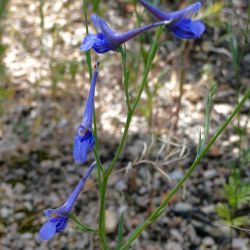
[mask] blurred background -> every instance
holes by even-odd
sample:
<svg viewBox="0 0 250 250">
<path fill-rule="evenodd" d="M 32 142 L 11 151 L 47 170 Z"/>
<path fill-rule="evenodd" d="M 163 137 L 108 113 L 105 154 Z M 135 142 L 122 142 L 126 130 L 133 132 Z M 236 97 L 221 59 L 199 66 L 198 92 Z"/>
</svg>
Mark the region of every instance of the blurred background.
<svg viewBox="0 0 250 250">
<path fill-rule="evenodd" d="M 57 249 L 99 249 L 97 238 L 91 234 L 75 231 L 71 222 L 65 231 L 49 242 L 42 242 L 36 234 L 46 218 L 41 214 L 44 209 L 58 207 L 63 203 L 83 174 L 85 169 L 94 158 L 92 153 L 85 167 L 74 164 L 72 153 L 73 137 L 82 116 L 89 86 L 89 78 L 85 56 L 79 49 L 81 42 L 85 35 L 83 0 L 35 0 L 0 0 L 0 249 L 6 250 Z M 109 183 L 106 207 L 107 230 L 110 241 L 115 242 L 119 213 L 125 209 L 125 233 L 130 232 L 150 214 L 182 176 L 194 159 L 199 138 L 199 130 L 203 128 L 207 96 L 212 82 L 218 83 L 211 115 L 211 135 L 222 124 L 237 104 L 245 90 L 250 88 L 249 1 L 233 1 L 206 0 L 197 16 L 206 23 L 206 31 L 202 38 L 194 41 L 179 41 L 166 31 L 162 36 L 160 47 L 152 68 L 146 90 L 133 118 L 127 143 Z M 135 244 L 133 249 L 159 250 L 218 249 L 250 249 L 249 233 L 250 225 L 249 213 L 250 205 L 250 125 L 249 121 L 250 101 L 248 101 L 238 116 L 216 143 L 202 162 L 199 168 L 187 182 L 183 190 L 172 199 L 165 215 L 145 232 Z M 95 100 L 102 161 L 106 167 L 114 155 L 124 124 L 127 112 L 123 89 L 120 54 L 113 52 L 98 56 L 91 51 L 93 62 L 98 58 L 101 62 Z M 134 27 L 148 23 L 154 20 L 136 1 L 123 0 L 115 1 L 86 1 L 90 32 L 95 33 L 89 14 L 96 12 L 102 17 L 117 31 L 126 31 Z M 129 67 L 131 71 L 130 94 L 134 96 L 140 83 L 145 62 L 145 54 L 152 41 L 155 31 L 151 31 L 127 43 Z M 98 196 L 95 172 L 89 179 L 85 189 L 73 210 L 82 222 L 95 226 L 97 222 L 98 208 Z M 166 10 L 176 10 L 184 7 L 194 1 L 148 1 Z"/>
</svg>

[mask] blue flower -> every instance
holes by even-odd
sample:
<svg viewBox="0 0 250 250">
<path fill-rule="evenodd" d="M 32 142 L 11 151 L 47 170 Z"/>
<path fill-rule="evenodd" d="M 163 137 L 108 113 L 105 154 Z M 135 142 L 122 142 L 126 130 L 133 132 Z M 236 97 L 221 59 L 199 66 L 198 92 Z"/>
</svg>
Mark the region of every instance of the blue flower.
<svg viewBox="0 0 250 250">
<path fill-rule="evenodd" d="M 93 169 L 95 165 L 95 161 L 87 170 L 84 176 L 83 176 L 78 184 L 68 198 L 64 204 L 60 207 L 56 209 L 48 209 L 44 211 L 44 213 L 48 218 L 48 219 L 43 225 L 40 229 L 39 232 L 40 237 L 44 240 L 49 240 L 53 238 L 55 234 L 63 231 L 67 225 L 69 214 L 71 212 L 72 208 L 76 201 L 81 191 L 82 190 L 87 179 Z"/>
<path fill-rule="evenodd" d="M 94 99 L 95 89 L 98 73 L 98 62 L 95 66 L 92 76 L 89 93 L 85 108 L 85 109 L 82 121 L 78 128 L 77 132 L 75 136 L 74 141 L 73 155 L 75 162 L 83 164 L 87 159 L 87 155 L 93 148 L 95 144 L 94 135 L 93 137 L 92 128 L 92 121 L 94 105 Z"/>
<path fill-rule="evenodd" d="M 82 51 L 86 51 L 92 48 L 93 48 L 96 52 L 101 54 L 111 50 L 115 51 L 120 45 L 149 29 L 162 25 L 166 25 L 170 23 L 170 22 L 165 20 L 147 25 L 142 27 L 136 28 L 127 32 L 121 33 L 116 32 L 111 29 L 105 21 L 98 16 L 94 14 L 91 18 L 96 28 L 98 33 L 96 34 L 88 34 L 84 39 L 81 45 L 80 50 Z"/>
<path fill-rule="evenodd" d="M 199 38 L 203 34 L 205 30 L 205 26 L 201 21 L 197 20 L 193 20 L 191 19 L 194 13 L 198 11 L 201 6 L 201 2 L 197 2 L 189 6 L 184 9 L 174 12 L 164 12 L 143 0 L 139 0 L 140 3 L 150 12 L 157 18 L 160 20 L 164 20 L 171 21 L 170 25 L 166 26 L 177 38 L 184 39 L 190 39 Z"/>
</svg>

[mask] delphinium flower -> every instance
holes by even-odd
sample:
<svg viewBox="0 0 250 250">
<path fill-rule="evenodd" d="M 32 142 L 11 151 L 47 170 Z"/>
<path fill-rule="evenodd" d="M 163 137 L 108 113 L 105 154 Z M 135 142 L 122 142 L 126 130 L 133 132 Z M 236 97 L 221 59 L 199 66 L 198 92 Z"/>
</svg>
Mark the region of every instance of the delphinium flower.
<svg viewBox="0 0 250 250">
<path fill-rule="evenodd" d="M 163 11 L 143 0 L 139 0 L 140 3 L 153 15 L 158 19 L 160 20 L 164 20 L 171 21 L 171 22 L 167 27 L 177 38 L 184 39 L 191 39 L 198 38 L 204 33 L 205 29 L 205 25 L 199 20 L 192 20 L 192 17 L 194 13 L 198 11 L 201 6 L 201 2 L 197 2 L 181 10 L 173 12 Z"/>
<path fill-rule="evenodd" d="M 158 26 L 170 24 L 170 21 L 166 20 L 158 22 L 153 23 L 142 27 L 139 27 L 123 33 L 116 32 L 110 28 L 108 24 L 102 19 L 98 16 L 94 14 L 93 14 L 91 18 L 98 33 L 96 34 L 88 34 L 84 39 L 80 47 L 81 51 L 86 51 L 92 48 L 94 49 L 94 51 L 101 54 L 111 50 L 115 51 L 122 44 L 140 34 L 147 30 L 151 29 Z"/>
<path fill-rule="evenodd" d="M 44 223 L 39 232 L 40 237 L 44 240 L 49 240 L 53 238 L 55 234 L 63 231 L 67 225 L 69 214 L 71 212 L 72 208 L 76 201 L 80 193 L 83 188 L 86 181 L 89 176 L 95 165 L 95 161 L 87 170 L 83 177 L 82 177 L 80 181 L 68 198 L 64 204 L 60 207 L 56 209 L 48 209 L 44 211 L 44 213 L 48 218 L 48 220 Z"/>
<path fill-rule="evenodd" d="M 93 148 L 95 144 L 94 136 L 92 130 L 92 122 L 94 107 L 94 101 L 95 89 L 98 73 L 98 64 L 100 63 L 97 63 L 94 68 L 90 85 L 89 94 L 87 100 L 83 117 L 82 121 L 78 128 L 77 132 L 75 136 L 74 141 L 73 155 L 75 162 L 83 164 L 87 159 L 87 155 Z"/>
</svg>

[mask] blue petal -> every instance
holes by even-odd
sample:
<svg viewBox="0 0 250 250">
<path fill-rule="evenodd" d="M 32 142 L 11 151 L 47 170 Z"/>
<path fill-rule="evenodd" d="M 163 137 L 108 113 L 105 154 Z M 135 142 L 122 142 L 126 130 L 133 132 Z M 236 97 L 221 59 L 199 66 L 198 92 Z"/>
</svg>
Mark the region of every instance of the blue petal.
<svg viewBox="0 0 250 250">
<path fill-rule="evenodd" d="M 84 39 L 80 47 L 80 50 L 83 51 L 87 51 L 92 48 L 96 41 L 98 39 L 96 35 L 90 34 L 88 34 Z"/>
<path fill-rule="evenodd" d="M 201 6 L 201 3 L 199 2 L 193 3 L 195 4 L 190 5 L 185 8 L 178 11 L 171 12 L 169 11 L 163 11 L 159 9 L 154 6 L 143 0 L 139 0 L 140 3 L 152 14 L 156 17 L 161 20 L 173 20 L 174 22 L 184 18 L 191 18 L 194 13 L 198 11 Z"/>
<path fill-rule="evenodd" d="M 115 33 L 108 25 L 103 19 L 98 16 L 94 14 L 91 17 L 92 20 L 96 29 L 97 29 L 98 33 L 103 33 L 108 36 L 109 36 L 113 37 L 111 36 L 115 35 Z"/>
<path fill-rule="evenodd" d="M 44 240 L 49 240 L 53 238 L 56 232 L 56 224 L 52 222 L 48 221 L 47 222 L 46 221 L 40 229 L 39 232 L 40 237 Z"/>
<path fill-rule="evenodd" d="M 194 14 L 196 12 L 200 9 L 201 5 L 201 3 L 199 2 L 197 2 L 193 4 L 188 6 L 185 8 L 181 10 L 174 12 L 170 12 L 168 13 L 169 19 L 171 19 L 175 20 L 191 18 Z"/>
<path fill-rule="evenodd" d="M 113 45 L 112 44 L 103 33 L 99 33 L 95 35 L 91 34 L 90 34 L 85 37 L 80 47 L 81 52 L 82 51 L 86 51 L 92 48 L 96 51 L 96 52 L 101 54 L 111 50 L 115 50 L 117 46 Z"/>
<path fill-rule="evenodd" d="M 51 208 L 47 209 L 43 211 L 44 215 L 48 217 L 49 218 L 53 216 L 53 214 L 57 214 L 57 213 L 56 209 L 49 209 Z"/>
<path fill-rule="evenodd" d="M 59 233 L 57 232 L 62 232 L 65 228 L 67 225 L 68 218 L 63 216 L 57 215 L 59 216 L 57 216 L 53 218 L 49 219 L 50 222 L 56 225 L 56 232 Z"/>
<path fill-rule="evenodd" d="M 191 39 L 198 38 L 202 35 L 205 30 L 205 28 L 204 24 L 200 21 L 193 21 L 189 19 L 182 19 L 173 26 L 169 27 L 169 28 L 177 38 L 184 39 Z"/>
<path fill-rule="evenodd" d="M 82 136 L 78 134 L 76 134 L 74 141 L 74 145 L 73 154 L 74 160 L 78 163 L 79 163 L 83 164 L 87 159 L 87 153 L 91 150 L 93 149 L 95 143 L 94 138 L 92 132 L 88 131 Z"/>
<path fill-rule="evenodd" d="M 101 54 L 111 50 L 115 50 L 116 48 L 116 46 L 111 43 L 103 33 L 98 33 L 97 36 L 98 39 L 96 39 L 95 44 L 94 43 L 93 48 L 96 52 Z"/>
<path fill-rule="evenodd" d="M 203 34 L 205 30 L 205 26 L 204 23 L 201 22 L 201 21 L 195 20 L 197 21 L 192 21 L 190 29 L 192 30 L 195 35 L 196 33 L 196 37 L 198 38 Z"/>
</svg>

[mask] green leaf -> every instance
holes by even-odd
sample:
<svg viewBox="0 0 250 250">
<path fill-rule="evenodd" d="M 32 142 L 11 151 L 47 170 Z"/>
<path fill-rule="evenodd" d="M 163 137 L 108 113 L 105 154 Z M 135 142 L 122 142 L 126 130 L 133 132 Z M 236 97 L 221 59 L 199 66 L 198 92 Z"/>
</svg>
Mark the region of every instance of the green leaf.
<svg viewBox="0 0 250 250">
<path fill-rule="evenodd" d="M 4 18 L 5 14 L 6 16 L 7 8 L 9 6 L 7 6 L 9 2 L 9 0 L 1 0 L 0 3 L 0 19 Z"/>
<path fill-rule="evenodd" d="M 250 224 L 250 218 L 247 216 L 240 216 L 233 219 L 233 226 L 234 226 L 238 227 Z"/>
<path fill-rule="evenodd" d="M 237 126 L 233 126 L 235 133 L 236 133 L 241 136 L 247 135 L 246 134 L 247 132 L 245 128 L 242 128 Z"/>
<path fill-rule="evenodd" d="M 212 82 L 210 89 L 209 95 L 207 99 L 206 108 L 205 118 L 204 127 L 204 134 L 205 135 L 201 136 L 201 131 L 199 135 L 199 140 L 197 152 L 196 158 L 198 157 L 200 153 L 206 145 L 207 139 L 208 139 L 210 124 L 210 117 L 212 105 L 212 102 L 217 90 L 217 87 L 216 82 Z"/>
<path fill-rule="evenodd" d="M 99 13 L 99 8 L 100 0 L 93 0 L 93 12 L 95 13 Z"/>
<path fill-rule="evenodd" d="M 79 225 L 76 225 L 74 228 L 75 230 L 85 232 L 93 233 L 97 233 L 97 230 L 93 228 L 92 229 L 89 225 L 83 224 Z"/>
<path fill-rule="evenodd" d="M 223 22 L 220 17 L 220 13 L 223 8 L 223 3 L 221 2 L 215 2 L 215 3 L 210 5 L 205 11 L 206 12 L 202 15 L 202 19 L 205 19 L 205 21 L 208 25 L 213 26 L 222 26 L 223 24 Z"/>
<path fill-rule="evenodd" d="M 229 221 L 230 223 L 230 211 L 227 205 L 220 203 L 216 206 L 216 211 L 219 217 L 220 217 L 225 221 L 228 223 Z"/>
<path fill-rule="evenodd" d="M 79 231 L 88 232 L 96 233 L 97 231 L 98 230 L 86 224 L 82 223 L 80 223 L 78 219 L 74 213 L 70 213 L 70 214 L 69 218 L 75 222 L 76 224 L 75 228 L 74 229 Z"/>
<path fill-rule="evenodd" d="M 201 130 L 200 128 L 199 134 L 199 138 L 197 150 L 196 158 L 197 158 L 201 151 L 202 141 Z"/>
<path fill-rule="evenodd" d="M 220 13 L 223 8 L 223 3 L 221 2 L 215 2 L 215 3 L 211 5 L 208 7 L 203 15 L 203 18 L 208 17 L 215 15 L 219 15 L 217 14 Z"/>
<path fill-rule="evenodd" d="M 124 233 L 124 211 L 123 211 L 120 216 L 119 220 L 118 235 L 117 241 L 116 243 L 115 250 L 119 250 L 122 245 Z"/>
<path fill-rule="evenodd" d="M 73 60 L 69 61 L 69 72 L 71 76 L 71 79 L 74 80 L 75 80 L 75 77 L 78 71 L 79 67 L 79 62 L 76 60 Z"/>
<path fill-rule="evenodd" d="M 239 188 L 237 196 L 239 205 L 243 205 L 249 202 L 250 202 L 250 189 L 249 182 L 244 182 L 246 183 L 242 183 L 242 185 L 240 189 Z"/>
<path fill-rule="evenodd" d="M 241 162 L 241 166 L 243 167 L 247 167 L 250 163 L 250 147 L 247 148 L 242 150 Z"/>
<path fill-rule="evenodd" d="M 232 177 L 230 177 L 229 182 L 230 183 L 225 184 L 224 187 L 225 193 L 224 195 L 228 202 L 230 207 L 236 207 L 238 198 L 237 197 L 237 192 L 238 184 L 236 180 Z"/>
</svg>

